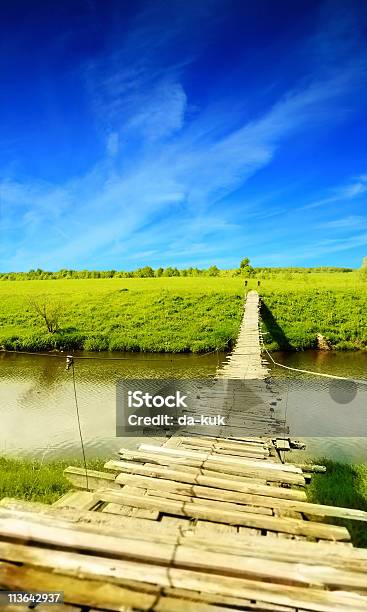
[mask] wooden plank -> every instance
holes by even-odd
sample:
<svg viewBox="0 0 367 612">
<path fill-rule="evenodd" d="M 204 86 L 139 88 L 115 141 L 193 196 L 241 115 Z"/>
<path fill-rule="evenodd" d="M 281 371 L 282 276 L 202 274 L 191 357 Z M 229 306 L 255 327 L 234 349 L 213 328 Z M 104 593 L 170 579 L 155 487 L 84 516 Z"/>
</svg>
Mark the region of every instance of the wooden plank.
<svg viewBox="0 0 367 612">
<path fill-rule="evenodd" d="M 271 438 L 263 438 L 254 436 L 246 437 L 224 437 L 216 436 L 215 439 L 220 442 L 229 442 L 239 444 L 249 444 L 247 443 L 262 444 L 268 446 L 271 442 Z M 210 439 L 210 437 L 200 436 L 200 438 L 205 439 Z"/>
<path fill-rule="evenodd" d="M 45 549 L 41 549 L 36 559 L 33 547 L 23 547 L 25 555 L 31 552 L 34 564 L 44 568 L 45 561 L 49 564 L 46 570 L 25 565 L 21 566 L 0 561 L 0 567 L 3 583 L 10 589 L 22 588 L 27 590 L 42 589 L 64 591 L 66 600 L 81 605 L 87 605 L 108 610 L 121 610 L 120 605 L 127 605 L 147 610 L 157 601 L 157 594 L 138 592 L 128 588 L 127 576 L 134 572 L 155 584 L 232 596 L 301 608 L 318 612 L 345 612 L 350 609 L 356 612 L 367 612 L 367 598 L 359 594 L 342 591 L 324 591 L 319 588 L 307 588 L 284 584 L 277 584 L 243 578 L 213 575 L 204 572 L 172 568 L 168 569 L 157 565 L 142 565 L 117 559 L 112 564 L 110 559 L 91 557 L 58 551 L 48 550 L 46 554 L 54 557 L 53 565 L 46 559 Z M 49 566 L 53 568 L 53 572 L 48 572 Z"/>
<path fill-rule="evenodd" d="M 237 528 L 233 526 L 220 523 L 215 523 L 207 521 L 202 520 L 198 520 L 195 525 L 194 530 L 195 537 L 197 536 L 205 538 L 205 539 L 213 537 L 214 533 L 216 537 L 219 533 L 224 535 L 230 534 L 233 536 L 237 534 Z M 190 538 L 190 542 L 193 540 Z"/>
<path fill-rule="evenodd" d="M 159 512 L 155 510 L 146 509 L 142 508 L 138 508 L 126 505 L 112 504 L 108 504 L 102 511 L 106 513 L 118 514 L 122 516 L 136 517 L 138 518 L 150 520 L 157 520 L 159 516 Z M 129 485 L 124 486 L 124 490 L 126 494 L 139 495 L 146 495 L 146 488 L 139 488 Z M 95 499 L 99 499 L 97 497 L 94 495 Z"/>
<path fill-rule="evenodd" d="M 52 504 L 55 506 L 60 506 L 60 507 L 69 505 L 68 504 L 68 500 L 70 499 L 71 500 L 73 499 L 75 495 L 75 491 L 73 490 L 69 490 L 60 498 L 55 502 Z"/>
<path fill-rule="evenodd" d="M 138 475 L 184 483 L 203 486 L 232 491 L 236 491 L 245 494 L 296 500 L 301 501 L 306 500 L 306 493 L 303 491 L 265 485 L 254 483 L 250 480 L 244 480 L 239 477 L 230 479 L 229 475 L 225 475 L 201 469 L 195 469 L 191 472 L 181 467 L 178 469 L 172 469 L 168 466 L 151 466 L 132 463 L 128 461 L 110 461 L 105 464 L 106 469 L 112 469 L 115 471 L 126 472 Z M 118 476 L 115 481 L 118 482 Z"/>
<path fill-rule="evenodd" d="M 99 488 L 120 488 L 115 482 L 115 476 L 108 472 L 103 472 L 70 466 L 64 470 L 64 476 L 74 486 L 81 489 L 87 489 L 91 491 L 97 490 Z"/>
<path fill-rule="evenodd" d="M 187 523 L 189 529 L 180 531 L 179 536 L 190 538 L 190 545 L 202 550 L 204 556 L 206 550 L 230 552 L 251 557 L 315 564 L 324 564 L 340 568 L 348 568 L 358 571 L 366 571 L 367 563 L 367 549 L 350 548 L 335 542 L 314 543 L 293 541 L 291 548 L 287 543 L 279 541 L 273 542 L 270 549 L 266 537 L 252 538 L 228 536 L 224 539 L 218 536 L 215 540 L 196 537 L 191 537 L 194 533 L 188 519 L 179 521 L 182 525 Z M 7 500 L 9 510 L 5 508 L 0 508 L 0 518 L 17 519 L 53 528 L 74 529 L 89 534 L 110 535 L 114 537 L 131 538 L 140 542 L 145 546 L 145 542 L 152 543 L 169 543 L 175 546 L 182 540 L 177 537 L 176 530 L 166 529 L 159 529 L 163 522 L 151 522 L 147 528 L 148 522 L 136 519 L 120 521 L 96 512 L 82 512 L 65 508 L 58 509 L 39 503 L 14 500 Z"/>
<path fill-rule="evenodd" d="M 137 449 L 150 453 L 166 456 L 192 458 L 204 462 L 209 459 L 214 462 L 237 466 L 238 464 L 252 468 L 255 467 L 262 470 L 272 470 L 288 472 L 295 474 L 301 474 L 302 470 L 290 464 L 284 464 L 267 461 L 262 461 L 260 462 L 253 460 L 228 456 L 214 455 L 216 456 L 211 455 L 207 452 L 192 451 L 179 448 L 170 448 L 147 444 L 139 444 Z M 125 452 L 123 448 L 121 452 Z"/>
<path fill-rule="evenodd" d="M 245 579 L 262 579 L 282 586 L 290 585 L 302 587 L 309 585 L 347 590 L 363 595 L 367 605 L 367 586 L 365 573 L 336 570 L 331 571 L 328 567 L 314 567 L 310 565 L 299 564 L 295 565 L 290 563 L 264 560 L 248 559 L 243 557 L 208 552 L 204 559 L 197 550 L 187 546 L 179 546 L 175 551 L 175 555 L 170 564 L 170 570 L 175 568 L 184 573 L 192 568 L 200 572 L 206 571 L 215 572 L 219 582 L 223 575 Z M 54 571 L 64 572 L 69 567 L 77 567 L 75 562 L 79 561 L 79 575 L 84 572 L 85 576 L 93 578 L 97 576 L 117 579 L 130 580 L 166 585 L 165 569 L 160 563 L 148 565 L 143 559 L 139 565 L 136 559 L 115 559 L 111 567 L 111 559 L 74 553 L 0 542 L 1 556 L 8 561 L 19 562 L 42 567 L 52 567 Z"/>
<path fill-rule="evenodd" d="M 69 491 L 67 494 L 63 496 L 53 504 L 56 507 L 68 507 L 77 508 L 83 510 L 90 510 L 96 506 L 96 502 L 93 493 L 86 491 Z"/>
<path fill-rule="evenodd" d="M 204 445 L 193 440 L 191 441 L 183 441 L 179 447 L 188 450 L 195 450 L 213 452 L 218 452 L 224 454 L 229 454 L 239 456 L 249 456 L 255 458 L 264 459 L 269 457 L 269 451 L 261 446 L 249 445 L 238 448 L 234 445 L 219 443 L 215 442 L 209 445 Z"/>
<path fill-rule="evenodd" d="M 239 464 L 231 464 L 214 461 L 210 458 L 206 460 L 202 460 L 190 457 L 168 456 L 161 455 L 157 453 L 151 453 L 140 451 L 133 451 L 125 449 L 122 454 L 124 460 L 131 460 L 137 462 L 152 463 L 169 466 L 174 465 L 181 465 L 213 470 L 225 474 L 233 474 L 237 476 L 250 476 L 261 477 L 265 479 L 269 482 L 277 482 L 304 486 L 305 482 L 305 477 L 301 474 L 288 472 L 274 469 L 266 470 L 266 468 L 260 467 L 256 463 L 256 467 L 251 467 Z"/>
<path fill-rule="evenodd" d="M 154 534 L 162 534 L 165 539 L 171 536 L 176 538 L 176 531 L 167 529 L 161 522 L 143 519 L 136 516 L 124 517 L 123 521 L 117 516 L 107 513 L 91 511 L 80 511 L 76 509 L 71 509 L 67 507 L 57 508 L 39 503 L 8 499 L 4 498 L 0 503 L 0 517 L 13 518 L 18 518 L 35 522 L 41 522 L 46 525 L 55 524 L 55 519 L 60 527 L 69 527 L 71 522 L 76 527 L 81 530 L 93 533 L 103 533 L 110 535 L 115 535 L 120 533 L 134 535 L 142 533 L 151 538 L 155 538 Z"/>
<path fill-rule="evenodd" d="M 212 456 L 214 454 L 227 455 L 231 457 L 241 457 L 255 459 L 260 460 L 264 460 L 269 457 L 269 453 L 262 453 L 255 450 L 250 450 L 242 451 L 223 448 L 214 446 L 208 451 L 208 447 L 203 447 L 199 445 L 184 443 L 180 448 L 188 450 L 196 450 L 201 451 L 205 448 Z"/>
<path fill-rule="evenodd" d="M 172 480 L 168 480 L 121 473 L 116 479 L 119 484 L 124 485 L 129 485 L 148 489 L 154 495 L 155 492 L 175 493 L 181 496 L 192 497 L 194 501 L 211 500 L 223 502 L 222 509 L 230 508 L 230 504 L 238 506 L 234 509 L 240 509 L 242 503 L 244 511 L 256 512 L 256 506 L 260 509 L 263 514 L 272 514 L 271 509 L 278 506 L 278 499 L 257 495 L 250 495 L 211 487 L 179 483 Z M 289 510 L 288 500 L 282 500 L 280 507 Z M 305 503 L 306 508 L 309 505 Z"/>
<path fill-rule="evenodd" d="M 259 478 L 254 476 L 244 475 L 236 475 L 232 473 L 228 473 L 224 474 L 215 470 L 194 466 L 182 465 L 183 464 L 177 466 L 177 470 L 184 474 L 188 474 L 194 478 L 198 475 L 229 480 L 244 483 L 254 484 L 267 485 L 267 481 L 263 478 Z M 170 470 L 171 468 L 167 461 L 165 465 L 161 465 L 156 463 L 127 461 L 121 460 L 109 460 L 104 466 L 105 469 L 117 473 L 124 471 L 131 473 L 139 473 L 142 468 L 148 471 L 141 473 L 143 475 L 154 472 Z M 306 495 L 304 491 L 296 490 L 296 493 L 303 495 L 302 499 L 306 499 Z"/>
<path fill-rule="evenodd" d="M 194 436 L 184 437 L 177 438 L 180 442 L 180 446 L 195 446 L 200 447 L 203 449 L 207 449 L 218 448 L 228 450 L 233 450 L 237 452 L 257 452 L 263 455 L 269 455 L 269 447 L 263 444 L 251 442 L 244 442 L 240 443 L 235 441 L 228 440 L 222 441 L 216 438 L 206 439 Z"/>
<path fill-rule="evenodd" d="M 283 513 L 283 515 L 292 516 L 301 512 L 307 516 L 333 517 L 367 522 L 367 512 L 360 510 L 315 504 L 307 502 L 293 501 L 294 500 L 273 498 L 269 496 L 251 495 L 224 490 L 212 487 L 178 483 L 172 480 L 168 480 L 120 473 L 115 480 L 121 485 L 129 485 L 149 489 L 152 491 L 163 491 L 173 493 L 180 495 L 192 496 L 197 501 L 201 499 L 214 500 L 236 504 L 244 504 L 247 511 L 253 512 L 256 506 L 263 508 L 275 508 Z M 229 505 L 224 504 L 223 508 L 227 507 L 229 510 Z M 269 512 L 262 512 L 269 515 Z"/>
<path fill-rule="evenodd" d="M 297 466 L 298 467 L 303 471 L 311 473 L 325 473 L 327 470 L 326 466 L 314 464 L 295 463 L 293 464 Z"/>
<path fill-rule="evenodd" d="M 140 496 L 126 495 L 122 488 L 121 492 L 105 490 L 100 490 L 95 493 L 101 501 L 118 503 L 156 510 L 170 514 L 178 515 L 241 526 L 246 526 L 256 528 L 308 536 L 313 538 L 345 541 L 350 541 L 350 535 L 346 528 L 327 524 L 288 518 L 279 518 L 234 510 L 225 510 L 219 505 L 217 510 L 209 506 L 203 501 L 202 505 L 185 502 L 180 502 L 147 496 Z"/>
<path fill-rule="evenodd" d="M 121 612 L 131 607 L 149 611 L 155 603 L 158 597 L 153 593 L 136 592 L 122 586 L 109 583 L 104 584 L 96 577 L 93 581 L 81 577 L 67 576 L 48 571 L 50 567 L 43 570 L 25 566 L 21 567 L 0 561 L 0 570 L 3 584 L 9 589 L 14 590 L 53 591 L 63 591 L 65 601 L 76 605 L 94 607 Z M 61 552 L 55 551 L 60 556 Z"/>
<path fill-rule="evenodd" d="M 277 438 L 274 442 L 274 444 L 275 448 L 279 451 L 289 451 L 291 450 L 289 440 L 287 439 Z"/>
<path fill-rule="evenodd" d="M 185 495 L 174 493 L 164 490 L 152 490 L 147 491 L 148 496 L 155 498 L 160 497 L 167 500 L 175 500 L 184 503 L 189 503 L 201 506 L 204 502 L 206 507 L 215 509 L 216 510 L 220 509 L 225 510 L 236 510 L 240 512 L 246 512 L 269 516 L 273 516 L 273 511 L 269 508 L 235 504 L 206 498 L 193 497 L 189 495 Z"/>
<path fill-rule="evenodd" d="M 159 515 L 158 511 L 142 509 L 129 506 L 110 503 L 103 508 L 102 512 L 108 514 L 112 514 L 127 517 L 137 518 L 154 521 L 158 519 Z"/>
<path fill-rule="evenodd" d="M 245 610 L 261 612 L 298 612 L 293 608 L 286 606 L 279 606 L 273 603 L 271 604 L 263 602 L 253 602 L 240 598 L 209 593 L 200 593 L 186 589 L 181 589 L 169 587 L 163 589 L 164 594 L 173 594 L 175 597 L 186 598 L 190 597 L 193 601 L 197 601 L 200 597 L 200 601 L 205 601 L 209 603 L 214 601 L 218 604 L 224 604 L 223 612 L 232 606 L 237 610 Z"/>
</svg>

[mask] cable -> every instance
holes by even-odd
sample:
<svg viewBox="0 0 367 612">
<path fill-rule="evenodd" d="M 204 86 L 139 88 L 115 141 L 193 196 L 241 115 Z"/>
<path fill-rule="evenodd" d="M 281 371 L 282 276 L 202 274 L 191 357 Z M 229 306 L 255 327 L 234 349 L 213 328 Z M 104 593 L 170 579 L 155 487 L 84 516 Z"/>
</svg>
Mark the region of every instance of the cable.
<svg viewBox="0 0 367 612">
<path fill-rule="evenodd" d="M 345 377 L 324 373 L 308 370 L 301 369 L 288 366 L 275 361 L 267 349 L 263 346 L 264 350 L 273 363 L 273 364 L 288 370 L 295 371 L 308 374 L 324 377 L 353 382 L 357 384 L 367 385 L 367 381 L 360 379 L 353 379 L 349 377 Z"/>
<path fill-rule="evenodd" d="M 287 432 L 288 434 L 287 427 L 287 414 L 288 410 L 289 390 L 289 377 L 288 379 L 287 392 L 286 397 L 286 401 L 284 417 L 284 440 L 286 437 Z M 285 464 L 286 462 L 286 450 L 283 450 L 283 459 L 281 458 L 280 451 L 279 453 L 282 463 Z"/>
<path fill-rule="evenodd" d="M 64 355 L 51 353 L 46 353 L 32 352 L 6 349 L 0 348 L 0 353 L 9 353 L 22 354 L 31 355 L 42 356 L 53 357 L 64 358 Z"/>
<path fill-rule="evenodd" d="M 89 490 L 88 473 L 86 459 L 85 451 L 82 433 L 80 418 L 78 402 L 77 396 L 75 376 L 74 363 L 73 357 L 69 356 L 67 358 L 67 370 L 71 365 L 72 371 L 73 385 L 76 411 L 78 426 L 81 445 L 82 452 L 85 471 L 86 481 L 86 485 L 88 492 Z"/>
<path fill-rule="evenodd" d="M 109 357 L 87 356 L 83 356 L 73 355 L 73 359 L 84 360 L 97 360 L 106 362 L 109 361 L 127 361 L 142 362 L 142 363 L 156 361 L 162 362 L 162 358 L 154 358 L 138 359 L 134 357 Z M 4 349 L 0 349 L 0 353 L 20 354 L 37 356 L 50 357 L 65 359 L 65 354 L 45 353 L 34 352 L 13 350 Z M 219 349 L 215 349 L 207 353 L 199 354 L 192 353 L 192 355 L 198 357 L 204 357 L 212 353 L 217 351 Z M 172 354 L 170 354 L 170 358 L 172 362 Z M 169 353 L 164 353 L 162 354 L 166 355 Z"/>
</svg>

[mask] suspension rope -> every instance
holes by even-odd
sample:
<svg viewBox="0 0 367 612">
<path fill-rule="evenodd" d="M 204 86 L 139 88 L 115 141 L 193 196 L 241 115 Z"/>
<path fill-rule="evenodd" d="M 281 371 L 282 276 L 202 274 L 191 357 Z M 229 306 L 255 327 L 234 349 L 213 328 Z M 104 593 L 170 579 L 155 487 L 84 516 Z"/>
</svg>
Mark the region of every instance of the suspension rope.
<svg viewBox="0 0 367 612">
<path fill-rule="evenodd" d="M 74 360 L 96 360 L 105 362 L 110 361 L 131 361 L 144 363 L 147 362 L 157 361 L 162 362 L 162 357 L 158 358 L 152 358 L 148 357 L 143 359 L 134 357 L 110 357 L 88 356 L 73 355 Z M 13 350 L 0 348 L 0 354 L 4 353 L 30 355 L 34 356 L 51 357 L 62 359 L 65 360 L 65 354 L 59 353 L 58 354 L 49 352 L 50 353 L 45 353 L 25 351 Z M 204 357 L 220 350 L 221 349 L 213 349 L 215 350 L 206 353 L 198 354 L 192 353 L 191 356 L 200 357 Z M 162 355 L 169 355 L 169 358 L 172 362 L 173 358 L 171 353 L 162 353 Z"/>
<path fill-rule="evenodd" d="M 78 402 L 75 377 L 74 361 L 72 356 L 67 356 L 67 370 L 71 366 L 72 370 L 72 374 L 74 394 L 76 413 L 80 440 L 82 452 L 84 466 L 86 479 L 86 487 L 89 492 L 89 488 L 88 473 L 86 459 L 84 444 L 82 432 L 80 417 Z"/>
<path fill-rule="evenodd" d="M 350 382 L 354 382 L 357 384 L 367 385 L 367 381 L 360 379 L 355 379 L 348 377 L 344 377 L 315 371 L 296 368 L 282 364 L 274 360 L 269 351 L 265 347 L 263 343 L 263 349 L 266 353 L 274 365 L 281 367 L 288 370 L 309 374 L 333 379 L 349 381 Z"/>
</svg>

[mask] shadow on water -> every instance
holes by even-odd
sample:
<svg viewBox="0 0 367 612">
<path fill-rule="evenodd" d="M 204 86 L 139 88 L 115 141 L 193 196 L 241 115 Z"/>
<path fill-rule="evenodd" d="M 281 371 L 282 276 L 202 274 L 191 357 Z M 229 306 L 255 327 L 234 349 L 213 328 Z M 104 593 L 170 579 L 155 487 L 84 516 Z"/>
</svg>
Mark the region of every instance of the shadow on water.
<svg viewBox="0 0 367 612">
<path fill-rule="evenodd" d="M 314 474 L 308 489 L 308 494 L 309 500 L 318 503 L 362 510 L 367 511 L 367 466 L 363 465 L 357 465 L 334 462 L 322 457 L 315 462 L 327 466 L 327 472 L 323 474 Z M 365 527 L 365 523 L 354 520 L 333 519 L 334 524 L 346 526 L 351 535 L 352 541 L 355 546 L 367 547 L 367 531 Z"/>
<path fill-rule="evenodd" d="M 272 313 L 264 302 L 262 300 L 261 305 L 261 316 L 264 323 L 268 332 L 271 337 L 271 340 L 275 341 L 278 345 L 280 349 L 285 350 L 291 350 L 294 348 L 289 341 L 284 332 L 277 322 Z"/>
</svg>

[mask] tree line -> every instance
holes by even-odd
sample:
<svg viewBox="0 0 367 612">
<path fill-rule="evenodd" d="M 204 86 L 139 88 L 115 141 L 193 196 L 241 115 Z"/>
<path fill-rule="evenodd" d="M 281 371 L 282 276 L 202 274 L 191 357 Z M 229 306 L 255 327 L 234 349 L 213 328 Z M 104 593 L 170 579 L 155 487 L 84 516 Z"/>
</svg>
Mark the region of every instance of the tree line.
<svg viewBox="0 0 367 612">
<path fill-rule="evenodd" d="M 241 262 L 238 268 L 230 269 L 221 269 L 214 265 L 207 268 L 190 267 L 181 269 L 169 266 L 165 268 L 161 267 L 155 269 L 150 266 L 146 266 L 138 268 L 132 271 L 127 271 L 111 269 L 112 270 L 78 270 L 63 268 L 57 271 L 49 271 L 39 268 L 30 270 L 26 272 L 0 272 L 0 280 L 47 280 L 70 279 L 95 279 L 118 278 L 149 278 L 172 277 L 189 277 L 212 276 L 232 277 L 236 276 L 268 278 L 278 274 L 284 274 L 288 275 L 321 272 L 344 272 L 346 273 L 353 272 L 353 268 L 339 267 L 280 267 L 276 268 L 266 267 L 252 267 L 248 258 L 244 258 Z"/>
</svg>

